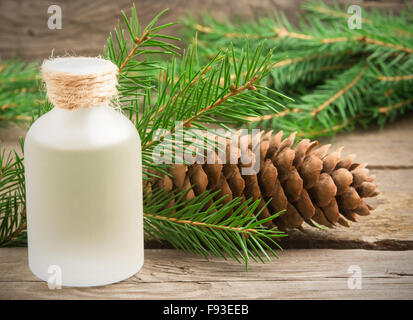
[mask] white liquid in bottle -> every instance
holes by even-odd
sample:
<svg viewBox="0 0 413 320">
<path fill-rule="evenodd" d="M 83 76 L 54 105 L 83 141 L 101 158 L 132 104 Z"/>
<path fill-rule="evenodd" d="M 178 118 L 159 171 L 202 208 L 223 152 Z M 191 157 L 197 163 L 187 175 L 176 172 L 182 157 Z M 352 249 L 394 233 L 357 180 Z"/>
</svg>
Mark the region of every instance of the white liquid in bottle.
<svg viewBox="0 0 413 320">
<path fill-rule="evenodd" d="M 24 147 L 26 184 L 29 264 L 31 270 L 39 278 L 47 281 L 51 275 L 49 267 L 54 266 L 60 268 L 62 285 L 73 286 L 89 286 L 102 285 L 123 280 L 137 273 L 143 264 L 143 225 L 140 139 L 135 127 L 124 115 L 110 107 L 105 102 L 101 105 L 68 109 L 57 106 L 37 120 L 31 127 L 27 134 Z M 70 78 L 72 69 L 76 75 L 93 73 L 98 74 L 108 61 L 102 59 L 82 58 L 63 58 L 50 61 L 50 69 L 57 72 L 63 67 Z"/>
</svg>

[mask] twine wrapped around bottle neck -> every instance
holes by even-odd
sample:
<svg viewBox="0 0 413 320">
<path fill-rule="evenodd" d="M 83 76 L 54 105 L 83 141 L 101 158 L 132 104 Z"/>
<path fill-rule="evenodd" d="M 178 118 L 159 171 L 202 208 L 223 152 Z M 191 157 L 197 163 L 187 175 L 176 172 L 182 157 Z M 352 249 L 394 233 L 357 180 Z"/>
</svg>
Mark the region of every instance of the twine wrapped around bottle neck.
<svg viewBox="0 0 413 320">
<path fill-rule="evenodd" d="M 41 68 L 44 81 L 46 85 L 48 99 L 57 107 L 67 109 L 72 109 L 85 108 L 109 104 L 110 101 L 117 96 L 117 88 L 116 90 L 118 70 L 117 66 L 110 61 L 101 58 L 89 57 L 63 57 L 59 58 L 49 59 L 44 61 Z"/>
</svg>

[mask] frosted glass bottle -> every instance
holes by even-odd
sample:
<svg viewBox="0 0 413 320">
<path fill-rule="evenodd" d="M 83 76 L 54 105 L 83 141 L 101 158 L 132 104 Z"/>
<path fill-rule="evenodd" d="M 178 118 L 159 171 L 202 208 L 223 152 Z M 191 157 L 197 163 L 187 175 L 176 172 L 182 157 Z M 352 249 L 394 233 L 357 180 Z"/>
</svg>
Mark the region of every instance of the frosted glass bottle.
<svg viewBox="0 0 413 320">
<path fill-rule="evenodd" d="M 123 280 L 137 273 L 143 264 L 143 225 L 140 139 L 136 128 L 124 115 L 105 104 L 86 108 L 68 109 L 56 107 L 35 121 L 26 135 L 24 147 L 27 207 L 27 220 L 29 267 L 36 276 L 43 280 L 48 281 L 58 267 L 62 286 L 93 286 L 107 284 Z"/>
</svg>

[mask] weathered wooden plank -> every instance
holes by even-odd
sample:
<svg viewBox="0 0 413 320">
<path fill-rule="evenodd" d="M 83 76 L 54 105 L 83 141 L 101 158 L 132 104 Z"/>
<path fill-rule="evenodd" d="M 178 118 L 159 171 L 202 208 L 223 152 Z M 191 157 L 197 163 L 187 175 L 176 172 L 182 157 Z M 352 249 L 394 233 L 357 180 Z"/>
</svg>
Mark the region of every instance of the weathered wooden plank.
<svg viewBox="0 0 413 320">
<path fill-rule="evenodd" d="M 138 274 L 122 282 L 112 285 L 89 288 L 64 288 L 60 290 L 49 290 L 46 284 L 32 275 L 27 265 L 27 250 L 23 248 L 2 248 L 0 252 L 0 299 L 187 299 L 191 298 L 196 299 L 413 299 L 413 252 L 349 250 L 291 250 L 280 252 L 280 259 L 266 264 L 251 263 L 247 273 L 244 266 L 237 263 L 216 258 L 206 259 L 174 250 L 145 250 L 145 265 Z M 349 275 L 348 270 L 351 265 L 361 267 L 361 289 L 348 289 Z"/>
<path fill-rule="evenodd" d="M 320 142 L 327 143 L 333 143 L 332 149 L 344 146 L 343 154 L 356 154 L 355 161 L 363 163 L 366 162 L 370 168 L 381 169 L 392 169 L 413 168 L 413 116 L 410 114 L 398 119 L 394 123 L 388 124 L 383 128 L 372 127 L 367 130 L 358 129 L 354 132 L 348 133 L 341 133 L 333 138 L 325 138 L 320 140 Z"/>
</svg>

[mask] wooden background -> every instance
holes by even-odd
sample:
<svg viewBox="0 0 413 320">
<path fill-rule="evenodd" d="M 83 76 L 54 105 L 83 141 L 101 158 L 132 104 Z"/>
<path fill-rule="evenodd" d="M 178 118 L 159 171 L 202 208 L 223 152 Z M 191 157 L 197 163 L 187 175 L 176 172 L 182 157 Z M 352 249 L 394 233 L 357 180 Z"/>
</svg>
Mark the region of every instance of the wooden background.
<svg viewBox="0 0 413 320">
<path fill-rule="evenodd" d="M 220 0 L 123 0 L 73 0 L 69 1 L 55 0 L 0 0 L 0 57 L 6 59 L 16 55 L 26 60 L 49 58 L 53 49 L 55 55 L 62 55 L 66 53 L 81 55 L 97 55 L 101 53 L 109 33 L 117 22 L 121 9 L 128 13 L 133 1 L 136 5 L 141 23 L 146 24 L 158 13 L 167 8 L 171 9 L 159 22 L 164 23 L 178 20 L 189 11 L 196 16 L 208 11 L 220 20 L 230 19 L 235 15 L 250 18 L 266 15 L 275 8 L 282 11 L 290 18 L 294 19 L 295 14 L 299 12 L 300 0 Z M 364 1 L 357 0 L 345 1 L 339 1 L 346 4 L 360 4 L 365 8 L 375 7 L 384 10 L 393 9 L 397 11 L 404 7 L 404 0 Z M 62 30 L 48 30 L 47 22 L 50 15 L 47 11 L 48 7 L 54 4 L 59 5 L 62 9 Z M 166 33 L 177 35 L 181 26 L 175 26 Z"/>
<path fill-rule="evenodd" d="M 322 231 L 306 227 L 306 232 L 292 232 L 281 244 L 287 250 L 279 253 L 280 259 L 264 265 L 252 263 L 247 274 L 243 265 L 215 258 L 209 260 L 175 250 L 159 250 L 159 244 L 145 243 L 145 264 L 141 272 L 126 280 L 112 285 L 90 288 L 64 288 L 60 290 L 49 290 L 47 284 L 37 279 L 28 269 L 26 248 L 0 248 L 0 299 L 143 299 L 278 299 L 413 299 L 413 114 L 385 127 L 340 134 L 333 140 L 333 149 L 345 145 L 345 153 L 356 153 L 358 161 L 367 162 L 379 185 L 380 195 L 371 201 L 377 208 L 369 217 L 361 217 L 359 223 L 351 223 L 351 228 L 338 227 L 332 230 Z M 0 0 L 0 58 L 8 58 L 16 54 L 26 60 L 47 58 L 53 49 L 55 54 L 74 53 L 81 55 L 96 55 L 101 52 L 107 36 L 117 21 L 121 9 L 128 10 L 132 1 L 88 0 L 60 1 Z M 299 0 L 158 0 L 141 0 L 135 2 L 142 23 L 146 23 L 156 14 L 166 7 L 170 8 L 169 14 L 162 19 L 163 23 L 177 20 L 189 10 L 196 15 L 208 11 L 220 19 L 226 19 L 235 14 L 252 18 L 254 14 L 264 15 L 272 8 L 282 9 L 290 18 L 298 9 Z M 17 138 L 24 137 L 27 128 L 11 125 L 0 128 L 0 140 L 7 150 L 18 149 Z M 49 30 L 47 26 L 47 7 L 52 4 L 61 5 L 63 17 L 63 30 Z M 347 285 L 349 276 L 348 269 L 352 265 L 361 266 L 363 274 L 363 290 L 350 290 Z M 403 7 L 403 1 L 341 1 L 353 4 L 361 2 L 364 8 L 375 7 L 385 10 L 392 8 L 398 10 Z M 176 27 L 168 32 L 175 35 L 179 31 Z M 331 142 L 329 138 L 322 142 Z"/>
</svg>

